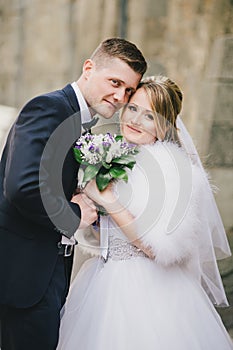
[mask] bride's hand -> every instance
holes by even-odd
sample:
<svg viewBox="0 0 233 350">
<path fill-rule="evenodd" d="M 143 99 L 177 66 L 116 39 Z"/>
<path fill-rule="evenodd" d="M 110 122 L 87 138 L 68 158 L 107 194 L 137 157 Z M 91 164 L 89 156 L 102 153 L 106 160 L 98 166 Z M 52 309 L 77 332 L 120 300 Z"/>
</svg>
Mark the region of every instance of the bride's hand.
<svg viewBox="0 0 233 350">
<path fill-rule="evenodd" d="M 105 190 L 101 191 L 100 192 L 97 186 L 95 180 L 91 180 L 85 187 L 83 191 L 88 197 L 98 204 L 104 207 L 109 204 L 114 202 L 116 200 L 114 196 L 114 194 L 112 190 L 112 184 L 109 184 Z"/>
</svg>

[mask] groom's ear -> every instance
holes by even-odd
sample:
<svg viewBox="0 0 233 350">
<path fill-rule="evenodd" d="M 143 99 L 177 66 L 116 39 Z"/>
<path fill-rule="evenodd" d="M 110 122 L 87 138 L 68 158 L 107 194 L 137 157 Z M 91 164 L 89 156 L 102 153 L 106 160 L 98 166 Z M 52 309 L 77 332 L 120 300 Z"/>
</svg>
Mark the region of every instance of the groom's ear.
<svg viewBox="0 0 233 350">
<path fill-rule="evenodd" d="M 83 67 L 83 74 L 86 79 L 88 79 L 88 78 L 93 70 L 95 66 L 94 62 L 90 59 L 88 59 L 84 62 Z"/>
</svg>

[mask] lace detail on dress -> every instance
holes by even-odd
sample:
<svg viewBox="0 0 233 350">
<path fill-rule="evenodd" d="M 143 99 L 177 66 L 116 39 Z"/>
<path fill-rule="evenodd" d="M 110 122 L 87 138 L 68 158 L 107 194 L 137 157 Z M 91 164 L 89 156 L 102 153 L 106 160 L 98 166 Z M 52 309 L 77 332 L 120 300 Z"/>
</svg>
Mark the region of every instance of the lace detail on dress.
<svg viewBox="0 0 233 350">
<path fill-rule="evenodd" d="M 108 259 L 117 260 L 125 260 L 130 259 L 134 257 L 148 257 L 144 252 L 130 243 L 124 240 L 115 237 L 110 235 L 109 240 Z"/>
</svg>

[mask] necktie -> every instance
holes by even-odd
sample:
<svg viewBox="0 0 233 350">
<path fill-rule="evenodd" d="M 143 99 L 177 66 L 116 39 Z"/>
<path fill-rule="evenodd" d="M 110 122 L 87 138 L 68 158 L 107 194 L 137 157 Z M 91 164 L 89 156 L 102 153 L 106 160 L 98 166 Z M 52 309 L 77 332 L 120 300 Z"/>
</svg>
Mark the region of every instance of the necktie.
<svg viewBox="0 0 233 350">
<path fill-rule="evenodd" d="M 90 129 L 98 122 L 99 118 L 97 117 L 93 118 L 90 122 L 86 122 L 82 124 L 83 129 L 85 130 L 83 134 L 84 134 L 91 131 Z"/>
</svg>

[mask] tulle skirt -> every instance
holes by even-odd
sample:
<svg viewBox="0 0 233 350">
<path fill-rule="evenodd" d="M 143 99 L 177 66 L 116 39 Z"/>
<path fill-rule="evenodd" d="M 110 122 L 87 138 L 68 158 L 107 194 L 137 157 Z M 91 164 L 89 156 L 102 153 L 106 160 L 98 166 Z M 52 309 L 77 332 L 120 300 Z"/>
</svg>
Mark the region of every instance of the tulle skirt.
<svg viewBox="0 0 233 350">
<path fill-rule="evenodd" d="M 128 260 L 115 261 L 110 259 L 105 263 L 97 258 L 92 258 L 85 262 L 72 284 L 65 307 L 62 311 L 59 343 L 57 349 L 62 350 L 207 350 L 228 350 L 233 349 L 231 340 L 218 314 L 206 295 L 199 283 L 189 272 L 185 267 L 176 266 L 167 268 L 159 266 L 153 261 L 147 258 L 136 257 Z"/>
</svg>

